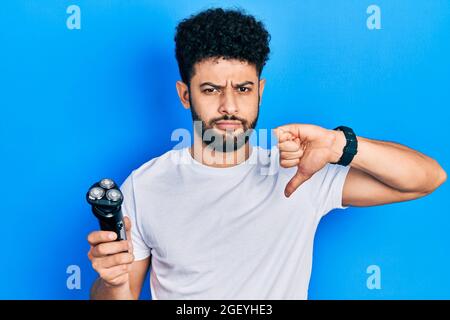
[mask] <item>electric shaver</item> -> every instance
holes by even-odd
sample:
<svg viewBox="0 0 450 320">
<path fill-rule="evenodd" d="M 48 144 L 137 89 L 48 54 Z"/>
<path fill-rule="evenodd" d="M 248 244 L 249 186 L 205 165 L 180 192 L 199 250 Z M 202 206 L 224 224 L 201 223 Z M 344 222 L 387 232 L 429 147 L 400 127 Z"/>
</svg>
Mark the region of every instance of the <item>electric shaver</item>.
<svg viewBox="0 0 450 320">
<path fill-rule="evenodd" d="M 92 185 L 86 195 L 87 202 L 91 205 L 93 213 L 99 221 L 100 229 L 104 231 L 114 231 L 117 235 L 116 241 L 126 240 L 126 233 L 125 224 L 123 220 L 123 215 L 121 210 L 121 206 L 123 201 L 123 196 L 120 190 L 112 179 L 106 178 Z"/>
</svg>

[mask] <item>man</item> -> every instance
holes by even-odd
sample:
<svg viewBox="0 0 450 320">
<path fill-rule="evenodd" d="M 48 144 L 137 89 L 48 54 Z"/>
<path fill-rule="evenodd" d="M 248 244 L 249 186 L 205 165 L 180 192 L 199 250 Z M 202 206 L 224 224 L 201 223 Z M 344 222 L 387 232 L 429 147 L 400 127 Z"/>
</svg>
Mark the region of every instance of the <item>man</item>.
<svg viewBox="0 0 450 320">
<path fill-rule="evenodd" d="M 320 219 L 332 209 L 353 206 L 372 206 L 415 199 L 429 194 L 446 180 L 446 173 L 435 160 L 399 144 L 372 140 L 357 136 L 348 126 L 331 130 L 312 125 L 290 124 L 277 128 L 278 146 L 271 152 L 249 144 L 249 132 L 256 126 L 265 80 L 259 77 L 268 58 L 270 37 L 263 24 L 253 17 L 236 10 L 209 9 L 182 21 L 176 29 L 176 55 L 182 80 L 176 86 L 182 105 L 191 111 L 194 123 L 194 141 L 191 147 L 170 151 L 146 163 L 130 175 L 121 187 L 125 198 L 123 206 L 129 240 L 116 242 L 114 232 L 94 231 L 87 237 L 91 247 L 88 255 L 100 276 L 93 285 L 90 296 L 94 299 L 137 299 L 151 263 L 151 290 L 154 299 L 306 299 L 311 271 L 314 234 Z M 278 167 L 273 171 L 274 158 Z"/>
</svg>

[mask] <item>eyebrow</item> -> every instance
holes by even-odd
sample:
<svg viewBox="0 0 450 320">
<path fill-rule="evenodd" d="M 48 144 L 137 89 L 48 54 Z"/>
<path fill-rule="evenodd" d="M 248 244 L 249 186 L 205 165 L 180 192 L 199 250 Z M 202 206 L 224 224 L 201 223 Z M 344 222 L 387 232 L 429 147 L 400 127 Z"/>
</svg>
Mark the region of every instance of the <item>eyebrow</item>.
<svg viewBox="0 0 450 320">
<path fill-rule="evenodd" d="M 215 88 L 220 89 L 224 88 L 224 86 L 222 86 L 209 82 L 205 82 L 201 84 L 200 87 L 206 86 L 210 86 Z M 255 84 L 251 81 L 245 81 L 241 83 L 239 83 L 233 86 L 235 88 L 242 87 L 246 85 L 253 85 Z"/>
</svg>

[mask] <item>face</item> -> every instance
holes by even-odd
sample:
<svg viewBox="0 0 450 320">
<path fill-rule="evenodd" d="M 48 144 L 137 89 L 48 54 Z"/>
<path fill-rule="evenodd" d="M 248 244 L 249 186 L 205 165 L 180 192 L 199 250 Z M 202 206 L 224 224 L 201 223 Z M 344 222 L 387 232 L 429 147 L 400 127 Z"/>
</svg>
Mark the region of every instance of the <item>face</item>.
<svg viewBox="0 0 450 320">
<path fill-rule="evenodd" d="M 223 152 L 230 152 L 238 150 L 248 141 L 251 129 L 255 128 L 258 116 L 260 102 L 266 80 L 259 80 L 256 67 L 246 62 L 232 59 L 228 60 L 221 58 L 211 58 L 195 64 L 193 77 L 191 78 L 190 87 L 180 81 L 177 82 L 177 88 L 183 107 L 191 109 L 193 121 L 198 121 L 195 125 L 196 133 L 203 138 L 204 145 L 209 146 L 213 145 L 216 149 L 221 148 Z"/>
</svg>

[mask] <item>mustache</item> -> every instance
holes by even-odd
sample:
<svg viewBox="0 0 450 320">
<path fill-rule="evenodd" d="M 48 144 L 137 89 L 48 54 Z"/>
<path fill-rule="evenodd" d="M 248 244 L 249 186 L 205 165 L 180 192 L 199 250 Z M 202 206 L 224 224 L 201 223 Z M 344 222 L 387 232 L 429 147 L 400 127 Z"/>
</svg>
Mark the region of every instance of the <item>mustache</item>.
<svg viewBox="0 0 450 320">
<path fill-rule="evenodd" d="M 224 115 L 224 116 L 212 119 L 210 122 L 210 125 L 212 125 L 216 122 L 221 121 L 239 121 L 245 126 L 247 122 L 246 120 L 239 117 L 237 117 L 233 115 Z"/>
</svg>

